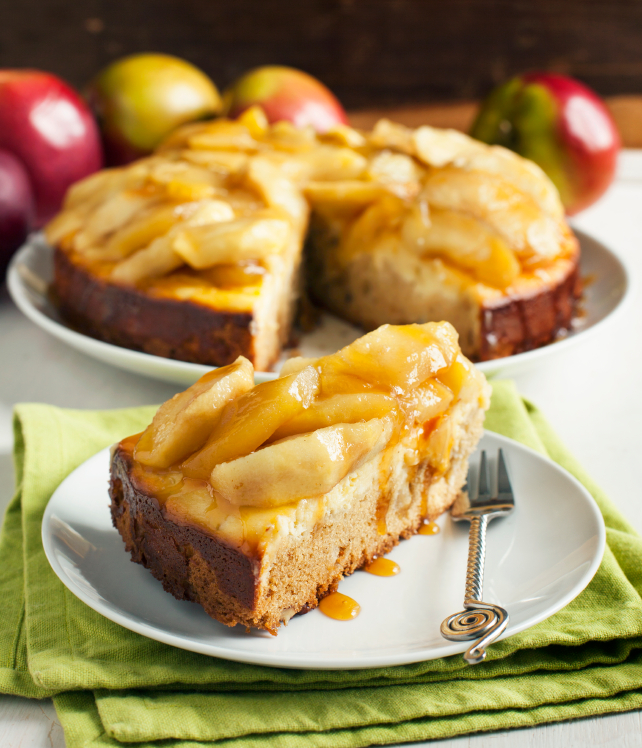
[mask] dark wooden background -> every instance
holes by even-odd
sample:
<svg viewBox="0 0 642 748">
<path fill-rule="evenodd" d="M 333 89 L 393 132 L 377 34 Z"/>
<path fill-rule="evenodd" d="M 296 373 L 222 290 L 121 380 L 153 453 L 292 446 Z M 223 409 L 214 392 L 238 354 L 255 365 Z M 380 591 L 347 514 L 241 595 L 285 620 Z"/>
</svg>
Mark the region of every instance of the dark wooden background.
<svg viewBox="0 0 642 748">
<path fill-rule="evenodd" d="M 493 84 L 526 69 L 552 69 L 579 77 L 604 95 L 642 92 L 642 2 L 635 0 L 309 0 L 0 0 L 0 67 L 33 67 L 51 70 L 80 87 L 112 58 L 139 51 L 161 51 L 185 57 L 204 69 L 221 88 L 249 67 L 269 63 L 292 65 L 307 70 L 330 86 L 349 109 L 473 99 L 483 96 Z"/>
</svg>

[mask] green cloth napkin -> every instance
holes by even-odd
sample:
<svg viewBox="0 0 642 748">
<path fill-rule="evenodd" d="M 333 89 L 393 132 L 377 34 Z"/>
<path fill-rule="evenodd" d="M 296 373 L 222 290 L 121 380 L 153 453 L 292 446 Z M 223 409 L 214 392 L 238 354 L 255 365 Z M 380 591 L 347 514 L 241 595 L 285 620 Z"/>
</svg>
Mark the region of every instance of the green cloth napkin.
<svg viewBox="0 0 642 748">
<path fill-rule="evenodd" d="M 538 410 L 521 399 L 511 382 L 495 382 L 486 426 L 549 455 L 583 482 L 597 500 L 606 522 L 608 546 L 601 566 L 588 588 L 563 610 L 527 631 L 491 646 L 487 662 L 471 668 L 458 656 L 404 666 L 352 671 L 289 670 L 240 664 L 187 652 L 144 638 L 101 617 L 66 590 L 48 565 L 40 538 L 42 514 L 52 492 L 66 475 L 98 450 L 144 427 L 152 417 L 153 408 L 98 412 L 65 410 L 43 405 L 23 405 L 16 407 L 15 440 L 17 491 L 7 511 L 0 539 L 0 597 L 4 603 L 0 627 L 0 688 L 2 692 L 38 698 L 53 696 L 69 748 L 113 748 L 123 743 L 169 748 L 210 743 L 238 748 L 278 746 L 361 746 L 441 738 L 482 730 L 497 730 L 642 707 L 642 540 L 564 449 Z"/>
</svg>

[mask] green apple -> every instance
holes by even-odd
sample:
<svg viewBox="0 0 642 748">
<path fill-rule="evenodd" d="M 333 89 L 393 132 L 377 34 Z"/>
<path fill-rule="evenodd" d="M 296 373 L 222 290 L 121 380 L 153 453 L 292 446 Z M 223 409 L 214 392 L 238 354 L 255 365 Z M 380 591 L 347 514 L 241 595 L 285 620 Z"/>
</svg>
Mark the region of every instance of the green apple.
<svg viewBox="0 0 642 748">
<path fill-rule="evenodd" d="M 348 118 L 342 106 L 330 90 L 315 78 L 299 70 L 283 66 L 264 66 L 252 70 L 245 74 L 226 89 L 223 96 L 226 115 L 234 119 L 251 106 L 258 105 L 263 109 L 270 123 L 284 120 L 292 123 L 299 127 L 310 125 L 319 132 L 327 131 L 336 124 L 348 124 Z"/>
<path fill-rule="evenodd" d="M 87 95 L 102 130 L 107 162 L 112 165 L 123 164 L 150 153 L 175 129 L 182 124 L 214 116 L 221 110 L 221 98 L 215 85 L 202 71 L 184 60 L 168 55 L 147 53 L 130 56 L 115 61 L 98 74 L 88 87 Z"/>
<path fill-rule="evenodd" d="M 599 198 L 613 181 L 620 147 L 620 136 L 609 112 L 597 94 L 578 81 L 563 75 L 548 73 L 529 73 L 514 78 L 494 89 L 483 103 L 470 134 L 485 143 L 502 145 L 537 163 L 547 173 L 558 189 L 567 214 L 572 215 L 589 206 Z"/>
</svg>

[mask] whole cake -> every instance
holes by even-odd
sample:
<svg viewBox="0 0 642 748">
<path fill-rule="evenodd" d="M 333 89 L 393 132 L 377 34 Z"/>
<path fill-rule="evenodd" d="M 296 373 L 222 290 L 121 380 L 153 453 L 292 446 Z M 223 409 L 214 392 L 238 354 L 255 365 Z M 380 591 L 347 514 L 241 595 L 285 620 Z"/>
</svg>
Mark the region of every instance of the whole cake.
<svg viewBox="0 0 642 748">
<path fill-rule="evenodd" d="M 109 342 L 163 356 L 212 365 L 229 364 L 242 354 L 260 371 L 274 364 L 290 333 L 295 304 L 300 295 L 302 255 L 307 289 L 317 303 L 368 330 L 385 323 L 401 324 L 448 320 L 458 329 L 463 353 L 476 360 L 498 358 L 546 344 L 569 327 L 580 291 L 578 273 L 579 247 L 566 223 L 557 191 L 538 166 L 501 147 L 490 147 L 457 132 L 424 127 L 412 130 L 382 119 L 370 133 L 340 125 L 322 135 L 281 122 L 269 127 L 261 110 L 254 107 L 236 121 L 220 120 L 190 125 L 178 130 L 155 155 L 122 168 L 102 171 L 71 187 L 62 212 L 46 227 L 47 240 L 56 248 L 54 289 L 63 317 L 82 331 Z"/>
<path fill-rule="evenodd" d="M 311 609 L 347 575 L 417 531 L 425 520 L 435 518 L 451 506 L 465 481 L 468 458 L 480 438 L 489 394 L 486 380 L 460 352 L 455 331 L 449 323 L 427 323 L 423 325 L 382 326 L 333 355 L 314 360 L 291 359 L 278 379 L 254 386 L 252 365 L 245 357 L 207 374 L 196 383 L 161 406 L 147 430 L 122 441 L 113 449 L 110 488 L 112 518 L 135 562 L 145 565 L 174 597 L 200 603 L 209 615 L 227 625 L 241 624 L 274 632 L 297 613 Z"/>
</svg>

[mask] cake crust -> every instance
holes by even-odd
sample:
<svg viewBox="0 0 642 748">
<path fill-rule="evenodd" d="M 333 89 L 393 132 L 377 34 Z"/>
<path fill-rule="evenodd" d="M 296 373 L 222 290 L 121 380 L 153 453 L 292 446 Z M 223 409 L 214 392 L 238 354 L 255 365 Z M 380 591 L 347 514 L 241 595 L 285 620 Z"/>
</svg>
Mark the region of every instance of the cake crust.
<svg viewBox="0 0 642 748">
<path fill-rule="evenodd" d="M 256 353 L 251 328 L 254 316 L 250 313 L 219 310 L 187 300 L 156 298 L 137 288 L 107 282 L 72 260 L 63 249 L 56 247 L 54 253 L 54 291 L 60 313 L 74 328 L 93 337 L 115 345 L 167 358 L 214 366 L 228 365 L 241 355 L 256 363 Z"/>
</svg>

